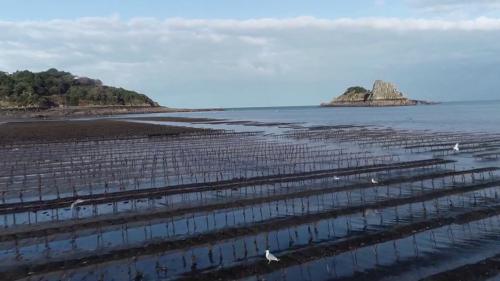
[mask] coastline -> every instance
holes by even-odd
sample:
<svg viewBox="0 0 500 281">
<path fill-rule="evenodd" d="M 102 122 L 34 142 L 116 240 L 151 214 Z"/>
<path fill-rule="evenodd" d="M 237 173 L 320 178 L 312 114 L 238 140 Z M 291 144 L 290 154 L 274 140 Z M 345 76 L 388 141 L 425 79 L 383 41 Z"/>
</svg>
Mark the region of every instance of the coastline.
<svg viewBox="0 0 500 281">
<path fill-rule="evenodd" d="M 73 117 L 99 117 L 117 115 L 136 114 L 159 113 L 190 112 L 207 111 L 222 111 L 223 109 L 214 108 L 200 109 L 185 109 L 162 107 L 128 106 L 94 106 L 90 107 L 84 106 L 75 106 L 73 107 L 67 107 L 43 109 L 39 108 L 10 108 L 0 109 L 0 119 L 55 119 Z"/>
</svg>

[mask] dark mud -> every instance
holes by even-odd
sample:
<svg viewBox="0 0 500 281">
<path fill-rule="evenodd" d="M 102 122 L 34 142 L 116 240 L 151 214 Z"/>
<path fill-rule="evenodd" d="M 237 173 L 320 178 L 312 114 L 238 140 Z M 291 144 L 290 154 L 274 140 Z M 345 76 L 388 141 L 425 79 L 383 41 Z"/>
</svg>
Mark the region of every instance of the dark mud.
<svg viewBox="0 0 500 281">
<path fill-rule="evenodd" d="M 474 222 L 500 214 L 500 180 L 497 161 L 476 161 L 479 150 L 496 148 L 499 137 L 491 134 L 439 133 L 350 125 L 298 128 L 280 133 L 242 133 L 153 125 L 115 120 L 11 123 L 0 125 L 7 141 L 3 142 L 0 177 L 1 202 L 0 207 L 0 258 L 5 258 L 0 270 L 0 279 L 61 280 L 69 276 L 77 280 L 144 280 L 147 274 L 151 280 L 163 280 L 156 269 L 168 266 L 172 273 L 167 279 L 222 280 L 246 278 L 275 280 L 277 271 L 313 263 L 320 264 L 327 258 L 364 251 L 366 247 L 409 237 L 435 229 Z M 498 270 L 491 253 L 466 265 L 459 263 L 451 270 L 433 276 L 431 280 L 450 280 L 454 277 L 495 276 Z M 290 124 L 173 117 L 147 118 L 138 117 L 132 120 L 278 127 Z M 268 247 L 279 256 L 281 262 L 269 264 L 261 254 L 263 247 Z M 458 260 L 461 254 L 439 238 L 434 250 L 445 248 Z M 410 271 L 421 262 L 408 258 L 398 272 Z M 370 276 L 356 269 L 343 280 Z M 464 150 L 455 154 L 448 145 L 461 141 Z M 68 208 L 77 199 L 86 200 L 79 209 Z M 221 257 L 218 264 L 212 260 L 212 245 Z M 383 267 L 374 267 L 378 277 L 384 277 Z M 481 243 L 479 234 L 470 236 L 474 243 Z M 402 247 L 398 251 L 408 255 L 408 248 Z M 338 230 L 330 235 L 330 223 Z M 250 255 L 238 256 L 248 248 Z M 421 248 L 432 247 L 425 240 Z M 435 158 L 435 152 L 447 157 Z M 298 280 L 294 275 L 288 280 Z"/>
<path fill-rule="evenodd" d="M 218 122 L 227 122 L 223 119 L 204 118 L 184 117 L 177 117 L 171 116 L 173 117 L 138 117 L 122 118 L 120 119 L 129 120 L 151 121 L 170 122 L 178 122 L 197 123 Z"/>
<path fill-rule="evenodd" d="M 184 215 L 194 212 L 205 212 L 266 203 L 294 198 L 301 198 L 309 196 L 323 194 L 334 191 L 342 191 L 363 188 L 368 188 L 372 186 L 363 183 L 336 188 L 335 190 L 328 188 L 276 195 L 272 195 L 262 198 L 244 199 L 232 202 L 227 202 L 184 208 L 180 208 L 173 210 L 127 215 L 102 216 L 90 219 L 82 219 L 76 222 L 59 223 L 55 228 L 50 223 L 46 225 L 41 224 L 36 227 L 19 227 L 12 230 L 4 231 L 0 236 L 0 241 L 33 237 L 40 235 L 48 235 L 52 233 L 65 232 L 119 224 L 156 218 L 165 218 Z M 301 220 L 314 219 L 339 215 L 343 215 L 364 210 L 409 203 L 440 197 L 446 195 L 454 194 L 481 189 L 488 187 L 500 185 L 499 181 L 494 181 L 473 185 L 458 186 L 425 193 L 419 196 L 389 200 L 385 202 L 370 204 L 322 213 L 318 213 L 309 218 L 305 216 L 297 218 L 291 217 L 287 220 L 281 220 L 281 223 L 288 221 L 294 223 Z M 421 180 L 423 176 L 416 176 L 414 179 L 406 177 L 399 179 L 393 179 L 386 182 L 397 183 L 401 183 L 406 181 Z M 103 203 L 99 200 L 94 200 L 94 204 Z M 489 171 L 493 169 L 486 169 L 482 171 Z M 450 173 L 446 173 L 443 175 L 450 175 Z M 473 170 L 477 173 L 480 170 Z"/>
<path fill-rule="evenodd" d="M 111 120 L 87 120 L 83 121 L 55 121 L 33 122 L 11 122 L 0 124 L 0 145 L 18 144 L 25 143 L 33 143 L 56 142 L 113 139 L 155 136 L 159 135 L 166 136 L 176 136 L 195 132 L 206 131 L 208 129 L 202 129 L 187 127 L 153 125 Z"/>
<path fill-rule="evenodd" d="M 500 254 L 486 259 L 474 264 L 470 264 L 459 267 L 449 271 L 443 272 L 425 278 L 421 281 L 450 281 L 454 280 L 459 281 L 480 281 L 487 280 L 500 274 Z"/>
<path fill-rule="evenodd" d="M 252 264 L 248 264 L 225 268 L 206 273 L 198 272 L 194 272 L 191 276 L 187 276 L 181 280 L 227 280 L 238 279 L 257 274 L 269 273 L 274 271 L 294 265 L 302 264 L 317 259 L 335 255 L 352 249 L 380 243 L 387 241 L 393 240 L 420 232 L 450 224 L 461 224 L 500 214 L 500 206 L 476 210 L 451 217 L 438 218 L 407 225 L 397 226 L 387 231 L 383 231 L 374 234 L 362 235 L 358 237 L 350 238 L 332 245 L 320 245 L 308 247 L 303 249 L 293 250 L 288 253 L 280 255 L 280 263 L 269 264 L 263 260 Z"/>
<path fill-rule="evenodd" d="M 337 176 L 346 176 L 385 171 L 423 167 L 453 163 L 451 160 L 435 159 L 424 160 L 365 166 L 352 169 L 351 168 L 328 170 L 322 170 L 310 172 L 260 177 L 235 179 L 231 180 L 205 183 L 154 188 L 99 194 L 75 196 L 51 200 L 13 203 L 7 203 L 0 205 L 0 213 L 26 211 L 34 211 L 49 208 L 53 208 L 69 206 L 73 202 L 78 199 L 82 199 L 88 201 L 88 203 L 105 203 L 120 200 L 124 200 L 140 198 L 153 198 L 159 196 L 198 192 L 209 191 L 215 191 L 232 189 L 244 186 L 270 184 L 314 179 Z M 451 171 L 425 175 L 421 176 L 403 177 L 385 180 L 383 184 L 388 184 L 401 183 L 407 181 L 415 181 L 441 177 L 490 172 L 498 169 L 490 166 L 489 168 L 484 168 L 455 172 Z M 302 192 L 299 196 L 318 194 L 327 192 L 330 188 L 319 190 L 313 190 Z M 366 187 L 365 183 L 342 188 L 337 190 L 342 190 Z"/>
</svg>

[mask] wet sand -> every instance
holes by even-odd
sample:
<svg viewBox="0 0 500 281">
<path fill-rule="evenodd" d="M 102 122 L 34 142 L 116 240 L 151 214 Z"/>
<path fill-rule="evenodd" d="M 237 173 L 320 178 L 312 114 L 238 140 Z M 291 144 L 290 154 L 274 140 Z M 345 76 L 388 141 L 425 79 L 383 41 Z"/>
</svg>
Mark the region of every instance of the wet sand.
<svg viewBox="0 0 500 281">
<path fill-rule="evenodd" d="M 459 276 L 465 265 L 474 272 L 496 274 L 496 270 L 488 270 L 478 262 L 490 256 L 481 247 L 500 252 L 500 248 L 490 236 L 499 229 L 500 213 L 500 172 L 496 160 L 484 161 L 484 154 L 491 155 L 500 147 L 500 135 L 439 132 L 408 131 L 347 124 L 340 126 L 286 127 L 287 123 L 273 123 L 175 117 L 132 117 L 128 121 L 155 121 L 235 125 L 262 126 L 286 126 L 272 133 L 201 129 L 114 120 L 16 122 L 0 124 L 0 255 L 3 259 L 0 275 L 9 280 L 59 280 L 71 275 L 74 280 L 163 280 L 167 279 L 220 280 L 247 278 L 274 280 L 368 280 L 406 273 L 413 280 L 426 277 L 444 280 Z M 281 259 L 279 263 L 268 264 L 262 254 L 268 248 Z M 422 275 L 423 261 L 433 261 L 432 270 Z M 450 149 L 458 140 L 461 144 L 460 153 Z M 446 255 L 445 259 L 433 260 L 430 255 Z M 468 241 L 475 243 L 470 249 L 461 246 Z M 477 259 L 464 261 L 472 252 Z M 73 208 L 69 207 L 78 200 L 84 200 Z M 310 271 L 311 276 L 300 275 Z"/>
<path fill-rule="evenodd" d="M 48 142 L 81 141 L 92 139 L 114 139 L 136 137 L 143 137 L 163 135 L 168 136 L 204 131 L 205 129 L 177 126 L 165 126 L 150 124 L 145 124 L 114 120 L 93 120 L 71 121 L 68 120 L 64 121 L 37 121 L 0 123 L 0 145 L 25 143 Z"/>
<path fill-rule="evenodd" d="M 118 115 L 135 114 L 160 113 L 188 112 L 209 111 L 220 111 L 224 109 L 213 108 L 201 109 L 188 109 L 161 107 L 125 106 L 76 106 L 72 107 L 68 107 L 44 109 L 35 108 L 23 109 L 10 109 L 0 108 L 0 121 L 4 120 L 9 121 L 23 119 L 43 119 L 58 120 L 72 118 L 114 116 Z"/>
</svg>

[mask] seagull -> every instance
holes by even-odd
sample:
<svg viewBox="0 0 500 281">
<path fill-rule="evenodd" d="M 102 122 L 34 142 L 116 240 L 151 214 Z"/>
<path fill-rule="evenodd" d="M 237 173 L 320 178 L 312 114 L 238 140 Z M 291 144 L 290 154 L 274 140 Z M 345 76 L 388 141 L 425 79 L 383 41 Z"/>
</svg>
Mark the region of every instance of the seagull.
<svg viewBox="0 0 500 281">
<path fill-rule="evenodd" d="M 456 143 L 453 148 L 454 151 L 458 152 L 459 150 L 459 143 Z"/>
<path fill-rule="evenodd" d="M 266 250 L 265 256 L 268 261 L 268 263 L 271 263 L 271 261 L 277 261 L 278 263 L 279 259 L 271 253 L 270 252 L 269 250 Z"/>
<path fill-rule="evenodd" d="M 371 180 L 372 185 L 373 184 L 378 184 L 379 182 L 373 178 Z"/>
<path fill-rule="evenodd" d="M 339 180 L 341 179 L 337 176 L 334 176 L 334 180 Z"/>
<path fill-rule="evenodd" d="M 82 203 L 86 201 L 87 200 L 80 199 L 78 199 L 74 201 L 70 206 L 71 210 L 73 210 L 77 205 Z"/>
<path fill-rule="evenodd" d="M 380 214 L 380 211 L 378 209 L 374 209 L 366 208 L 368 209 L 364 209 L 363 214 L 365 216 L 367 216 L 371 214 Z"/>
</svg>

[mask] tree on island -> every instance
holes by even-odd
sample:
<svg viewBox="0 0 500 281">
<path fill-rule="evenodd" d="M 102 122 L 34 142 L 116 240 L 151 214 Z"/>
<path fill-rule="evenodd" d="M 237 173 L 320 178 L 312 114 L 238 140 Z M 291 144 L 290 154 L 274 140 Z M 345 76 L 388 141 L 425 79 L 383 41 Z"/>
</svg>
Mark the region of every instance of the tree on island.
<svg viewBox="0 0 500 281">
<path fill-rule="evenodd" d="M 12 73 L 0 72 L 0 108 L 47 108 L 61 106 L 156 106 L 159 105 L 145 95 L 129 90 L 104 85 L 100 80 L 76 76 L 69 73 L 52 68 L 46 71 L 35 73 L 25 70 Z"/>
</svg>

